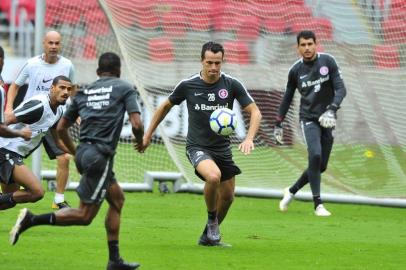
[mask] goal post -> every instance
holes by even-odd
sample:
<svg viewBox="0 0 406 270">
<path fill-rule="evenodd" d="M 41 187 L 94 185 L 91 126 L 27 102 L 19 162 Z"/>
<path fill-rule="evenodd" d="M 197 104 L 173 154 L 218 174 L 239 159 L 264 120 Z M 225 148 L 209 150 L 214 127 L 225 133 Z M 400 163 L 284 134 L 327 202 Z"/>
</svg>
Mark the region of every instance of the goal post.
<svg viewBox="0 0 406 270">
<path fill-rule="evenodd" d="M 248 117 L 238 106 L 234 109 L 239 117 L 239 130 L 231 137 L 234 159 L 244 172 L 236 178 L 237 195 L 281 197 L 283 188 L 293 183 L 307 166 L 307 153 L 298 122 L 299 93 L 295 98 L 285 121 L 285 146 L 276 146 L 272 135 L 277 108 L 283 94 L 289 68 L 298 58 L 296 51 L 296 32 L 306 29 L 314 30 L 318 38 L 318 51 L 333 54 L 341 69 L 348 94 L 338 112 L 338 123 L 335 132 L 335 142 L 327 171 L 322 176 L 322 196 L 324 200 L 406 206 L 406 114 L 403 108 L 406 103 L 406 94 L 402 90 L 406 84 L 406 29 L 404 16 L 397 15 L 403 7 L 395 4 L 381 5 L 375 1 L 249 0 L 199 0 L 195 1 L 179 0 L 91 0 L 69 5 L 66 1 L 47 0 L 48 27 L 60 31 L 63 38 L 63 54 L 74 61 L 78 83 L 84 85 L 96 79 L 95 73 L 98 56 L 107 50 L 119 53 L 123 61 L 123 78 L 137 85 L 143 120 L 147 128 L 154 109 L 165 99 L 180 80 L 200 71 L 200 52 L 202 44 L 212 39 L 221 43 L 226 47 L 223 71 L 241 80 L 249 90 L 261 110 L 263 117 L 252 155 L 245 156 L 237 151 L 237 146 L 244 138 L 249 121 Z M 201 191 L 201 182 L 196 176 L 185 154 L 185 139 L 187 132 L 187 107 L 182 104 L 174 107 L 160 126 L 151 145 L 143 156 L 135 153 L 130 144 L 131 134 L 126 121 L 115 160 L 115 169 L 118 180 L 124 183 L 144 183 L 144 172 L 149 171 L 181 172 L 186 184 L 182 190 Z M 43 157 L 43 170 L 51 170 L 53 165 Z M 80 178 L 71 165 L 71 179 L 76 181 Z M 303 189 L 303 199 L 309 198 L 309 187 Z M 58 16 L 53 17 L 51 12 L 57 12 Z"/>
</svg>

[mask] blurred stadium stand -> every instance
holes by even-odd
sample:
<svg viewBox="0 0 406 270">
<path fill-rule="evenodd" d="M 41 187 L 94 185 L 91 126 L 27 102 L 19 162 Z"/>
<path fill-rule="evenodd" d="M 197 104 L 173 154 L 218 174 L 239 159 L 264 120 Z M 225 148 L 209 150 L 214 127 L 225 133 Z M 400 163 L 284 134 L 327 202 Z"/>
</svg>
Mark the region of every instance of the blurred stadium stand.
<svg viewBox="0 0 406 270">
<path fill-rule="evenodd" d="M 196 33 L 202 39 L 216 39 L 231 48 L 226 61 L 243 65 L 268 62 L 271 58 L 262 59 L 264 44 L 277 37 L 275 50 L 289 54 L 294 42 L 294 35 L 303 29 L 314 29 L 320 41 L 319 50 L 323 50 L 325 42 L 364 44 L 371 52 L 373 58 L 371 62 L 379 68 L 395 68 L 406 65 L 400 47 L 406 45 L 406 0 L 392 0 L 389 7 L 382 7 L 384 1 L 368 1 L 364 0 L 352 1 L 365 11 L 374 33 L 362 28 L 363 23 L 352 7 L 347 7 L 345 16 L 339 11 L 351 4 L 334 1 L 300 0 L 259 0 L 243 1 L 221 0 L 195 0 L 192 5 L 185 5 L 173 0 L 158 0 L 154 1 L 138 0 L 107 0 L 106 2 L 117 22 L 123 28 L 135 28 L 146 35 L 145 45 L 149 50 L 149 59 L 158 62 L 187 62 L 195 59 L 193 55 L 187 58 L 187 53 L 180 55 L 175 52 L 195 46 Z M 68 36 L 69 47 L 81 47 L 74 51 L 64 51 L 67 57 L 91 59 L 96 59 L 99 54 L 98 43 L 99 39 L 114 38 L 108 21 L 97 0 L 46 0 L 45 26 L 60 30 L 64 36 Z M 12 54 L 18 57 L 30 57 L 33 53 L 33 21 L 35 17 L 35 0 L 0 0 L 0 32 L 3 40 L 8 39 L 8 43 L 2 42 L 3 47 L 10 46 Z M 376 54 L 382 53 L 382 48 L 392 48 L 388 53 L 393 63 L 384 64 Z M 59 10 L 64 10 L 64 16 L 60 16 Z M 378 3 L 382 6 L 368 6 Z M 179 48 L 180 42 L 183 47 Z"/>
</svg>

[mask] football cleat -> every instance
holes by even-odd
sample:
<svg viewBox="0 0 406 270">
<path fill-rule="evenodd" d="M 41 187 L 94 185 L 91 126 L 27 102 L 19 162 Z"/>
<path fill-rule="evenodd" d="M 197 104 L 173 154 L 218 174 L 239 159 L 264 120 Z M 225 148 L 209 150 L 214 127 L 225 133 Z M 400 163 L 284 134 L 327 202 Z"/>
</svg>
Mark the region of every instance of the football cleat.
<svg viewBox="0 0 406 270">
<path fill-rule="evenodd" d="M 30 224 L 31 218 L 34 215 L 26 208 L 20 210 L 20 213 L 14 226 L 10 232 L 10 236 L 9 240 L 11 245 L 15 245 L 17 242 L 21 233 L 22 233 L 28 228 Z"/>
<path fill-rule="evenodd" d="M 208 221 L 207 226 L 207 238 L 211 241 L 213 242 L 220 241 L 221 238 L 219 228 L 218 222 L 217 218 L 213 221 Z"/>
<path fill-rule="evenodd" d="M 320 204 L 316 207 L 315 211 L 315 215 L 318 216 L 329 216 L 332 214 L 322 205 L 324 204 Z"/>
<path fill-rule="evenodd" d="M 284 194 L 282 199 L 279 204 L 279 207 L 280 211 L 284 212 L 288 210 L 288 206 L 290 203 L 294 198 L 294 194 L 293 194 L 289 191 L 289 187 L 288 187 L 284 189 Z"/>
<path fill-rule="evenodd" d="M 126 262 L 121 258 L 116 261 L 109 260 L 107 266 L 106 270 L 130 270 L 137 269 L 140 265 L 139 263 L 135 263 L 135 262 L 132 263 Z"/>
<path fill-rule="evenodd" d="M 202 234 L 199 239 L 198 244 L 198 245 L 205 246 L 210 246 L 227 247 L 231 247 L 231 245 L 229 244 L 218 241 L 213 241 L 209 240 L 206 234 Z"/>
<path fill-rule="evenodd" d="M 57 209 L 70 208 L 70 206 L 67 201 L 62 201 L 64 202 L 58 203 L 53 202 L 52 205 L 52 209 Z"/>
</svg>

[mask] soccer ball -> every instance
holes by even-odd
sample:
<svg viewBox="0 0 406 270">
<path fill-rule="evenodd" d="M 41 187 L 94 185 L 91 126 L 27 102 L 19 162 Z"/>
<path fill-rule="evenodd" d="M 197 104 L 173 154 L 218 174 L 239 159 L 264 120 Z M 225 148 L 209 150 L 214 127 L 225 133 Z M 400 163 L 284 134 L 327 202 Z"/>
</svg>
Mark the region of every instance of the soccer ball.
<svg viewBox="0 0 406 270">
<path fill-rule="evenodd" d="M 224 136 L 228 136 L 232 134 L 236 128 L 237 124 L 236 113 L 231 110 L 227 108 L 220 108 L 212 112 L 210 119 L 210 126 L 213 131 L 217 134 Z"/>
</svg>

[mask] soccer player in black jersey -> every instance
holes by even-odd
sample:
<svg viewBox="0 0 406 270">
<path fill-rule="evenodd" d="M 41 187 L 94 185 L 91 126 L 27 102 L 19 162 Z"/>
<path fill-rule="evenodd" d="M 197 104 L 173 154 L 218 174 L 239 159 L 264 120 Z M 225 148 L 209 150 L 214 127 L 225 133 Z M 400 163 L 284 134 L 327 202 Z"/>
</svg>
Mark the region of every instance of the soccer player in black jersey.
<svg viewBox="0 0 406 270">
<path fill-rule="evenodd" d="M 143 125 L 141 121 L 139 107 L 136 100 L 136 94 L 134 86 L 120 79 L 121 69 L 121 62 L 119 56 L 113 53 L 105 53 L 100 56 L 97 72 L 99 78 L 85 89 L 79 90 L 73 98 L 72 102 L 58 124 L 57 131 L 70 153 L 74 154 L 77 168 L 82 176 L 77 191 L 80 198 L 79 208 L 65 208 L 52 213 L 37 215 L 32 214 L 28 209 L 22 209 L 15 225 L 10 233 L 10 243 L 14 246 L 22 232 L 33 226 L 40 225 L 55 225 L 60 226 L 81 225 L 85 226 L 90 224 L 98 212 L 104 199 L 109 203 L 105 225 L 107 235 L 109 254 L 109 259 L 106 270 L 131 270 L 139 267 L 139 263 L 126 263 L 119 255 L 119 235 L 121 211 L 124 203 L 124 194 L 115 177 L 113 170 L 114 156 L 122 128 L 125 111 L 128 113 L 134 137 L 134 145 L 136 149 L 141 150 L 143 135 Z M 80 127 L 80 142 L 77 149 L 68 133 L 68 128 L 74 123 L 79 116 L 81 118 Z"/>
<path fill-rule="evenodd" d="M 249 154 L 254 148 L 254 137 L 259 127 L 261 114 L 256 104 L 244 86 L 236 79 L 220 71 L 225 51 L 220 43 L 208 42 L 203 45 L 201 52 L 201 60 L 202 68 L 201 72 L 179 82 L 170 95 L 156 110 L 153 116 L 148 130 L 145 134 L 143 144 L 145 148 L 150 144 L 153 133 L 157 127 L 174 105 L 178 105 L 186 99 L 188 111 L 188 130 L 186 146 L 186 153 L 195 170 L 196 174 L 205 182 L 204 191 L 204 196 L 208 213 L 208 221 L 198 243 L 205 246 L 224 245 L 220 240 L 219 225 L 224 219 L 234 199 L 235 175 L 242 173 L 232 159 L 231 147 L 229 138 L 217 135 L 210 129 L 209 122 L 210 114 L 217 108 L 223 107 L 232 109 L 235 98 L 250 116 L 250 125 L 246 137 L 238 148 L 245 154 Z"/>
<path fill-rule="evenodd" d="M 322 53 L 316 53 L 316 35 L 311 31 L 302 31 L 297 36 L 297 40 L 298 50 L 302 58 L 295 62 L 289 71 L 288 80 L 285 93 L 279 109 L 274 132 L 275 138 L 278 143 L 283 144 L 283 132 L 282 123 L 292 101 L 296 88 L 301 96 L 299 118 L 305 141 L 308 151 L 308 167 L 294 184 L 290 187 L 285 189 L 283 198 L 280 202 L 279 207 L 281 211 L 287 211 L 289 203 L 293 200 L 295 193 L 309 182 L 313 196 L 315 214 L 318 216 L 328 216 L 332 214 L 323 206 L 320 194 L 320 189 L 321 173 L 326 170 L 333 143 L 333 130 L 336 124 L 336 113 L 346 94 L 346 89 L 343 82 L 340 71 L 334 59 L 331 55 Z"/>
</svg>

